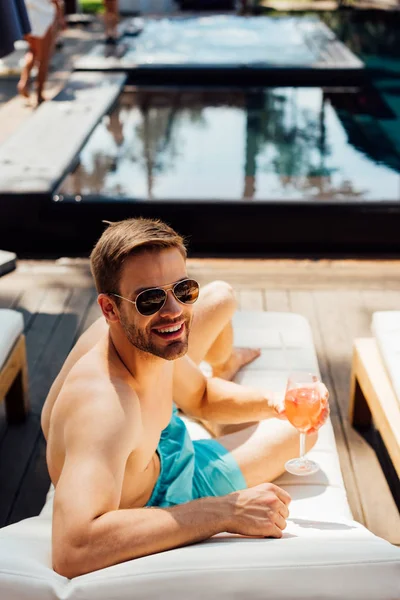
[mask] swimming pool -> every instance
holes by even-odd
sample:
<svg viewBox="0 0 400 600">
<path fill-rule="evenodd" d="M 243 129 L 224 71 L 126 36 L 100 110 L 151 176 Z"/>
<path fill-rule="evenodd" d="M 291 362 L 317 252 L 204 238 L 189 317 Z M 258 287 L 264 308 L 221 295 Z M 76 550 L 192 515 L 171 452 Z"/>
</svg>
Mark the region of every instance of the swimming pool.
<svg viewBox="0 0 400 600">
<path fill-rule="evenodd" d="M 116 202 L 123 199 L 206 201 L 211 200 L 261 202 L 279 201 L 359 203 L 374 201 L 399 202 L 400 180 L 400 156 L 381 126 L 383 122 L 388 128 L 396 116 L 375 93 L 362 91 L 324 90 L 320 88 L 270 88 L 247 90 L 206 89 L 200 90 L 128 88 L 110 114 L 104 117 L 79 155 L 77 167 L 64 181 L 57 194 L 87 202 L 94 198 L 111 198 Z"/>
<path fill-rule="evenodd" d="M 103 229 L 103 219 L 113 221 L 138 216 L 164 219 L 189 239 L 192 252 L 203 255 L 277 256 L 398 256 L 400 252 L 400 50 L 397 43 L 399 18 L 389 15 L 384 22 L 374 18 L 352 29 L 339 10 L 326 23 L 367 65 L 368 80 L 339 88 L 325 68 L 325 83 L 294 82 L 295 69 L 284 73 L 284 86 L 269 79 L 274 70 L 262 70 L 262 86 L 243 79 L 236 87 L 216 70 L 214 81 L 203 85 L 197 75 L 188 82 L 184 74 L 181 85 L 157 85 L 147 86 L 135 81 L 131 71 L 117 68 L 118 73 L 74 73 L 64 91 L 41 108 L 0 157 L 9 175 L 0 192 L 4 218 L 0 226 L 1 239 L 18 251 L 71 255 L 88 254 Z M 41 156 L 26 153 L 27 137 L 35 142 L 28 147 L 35 148 L 38 135 L 45 139 Z M 236 70 L 240 79 L 248 70 Z M 319 77 L 319 69 L 313 68 L 313 76 Z"/>
</svg>

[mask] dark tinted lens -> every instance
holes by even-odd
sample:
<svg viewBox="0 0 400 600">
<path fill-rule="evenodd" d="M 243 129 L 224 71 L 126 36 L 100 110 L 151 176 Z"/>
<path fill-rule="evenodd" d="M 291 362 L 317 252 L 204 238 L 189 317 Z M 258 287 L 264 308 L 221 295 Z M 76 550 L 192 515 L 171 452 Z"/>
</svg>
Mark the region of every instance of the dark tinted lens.
<svg viewBox="0 0 400 600">
<path fill-rule="evenodd" d="M 149 316 L 156 313 L 163 305 L 165 301 L 166 296 L 166 292 L 161 289 L 151 289 L 143 292 L 138 295 L 136 299 L 136 305 L 137 309 L 141 314 L 145 316 Z"/>
<path fill-rule="evenodd" d="M 181 302 L 187 304 L 191 304 L 195 302 L 198 298 L 199 294 L 199 286 L 197 282 L 193 280 L 186 280 L 176 284 L 174 288 L 174 293 L 177 299 Z"/>
</svg>

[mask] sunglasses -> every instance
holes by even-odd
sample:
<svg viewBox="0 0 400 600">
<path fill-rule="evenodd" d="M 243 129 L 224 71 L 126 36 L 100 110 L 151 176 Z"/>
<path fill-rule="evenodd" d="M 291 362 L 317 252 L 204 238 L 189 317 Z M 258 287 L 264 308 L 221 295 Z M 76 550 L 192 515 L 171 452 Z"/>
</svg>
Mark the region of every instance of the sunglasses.
<svg viewBox="0 0 400 600">
<path fill-rule="evenodd" d="M 176 300 L 183 304 L 193 304 L 197 301 L 199 294 L 199 285 L 195 280 L 187 279 L 177 283 L 162 287 L 156 288 L 151 288 L 144 290 L 138 294 L 135 301 L 130 300 L 114 293 L 111 294 L 134 304 L 138 312 L 144 316 L 150 316 L 155 314 L 162 309 L 166 302 L 167 298 L 167 291 L 171 290 Z"/>
</svg>

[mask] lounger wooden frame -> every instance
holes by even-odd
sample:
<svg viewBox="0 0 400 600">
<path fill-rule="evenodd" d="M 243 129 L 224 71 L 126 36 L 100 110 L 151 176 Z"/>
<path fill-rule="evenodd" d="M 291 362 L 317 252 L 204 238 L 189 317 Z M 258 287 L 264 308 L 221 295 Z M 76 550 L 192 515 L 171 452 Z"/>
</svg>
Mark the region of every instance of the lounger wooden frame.
<svg viewBox="0 0 400 600">
<path fill-rule="evenodd" d="M 8 424 L 15 424 L 25 419 L 29 408 L 28 387 L 28 375 L 25 336 L 21 333 L 0 371 L 0 399 L 5 399 L 6 415 Z"/>
<path fill-rule="evenodd" d="M 349 409 L 349 418 L 352 425 L 359 427 L 369 427 L 372 418 L 384 442 L 397 473 L 400 478 L 400 403 L 394 391 L 376 342 L 375 338 L 359 338 L 354 341 Z"/>
</svg>

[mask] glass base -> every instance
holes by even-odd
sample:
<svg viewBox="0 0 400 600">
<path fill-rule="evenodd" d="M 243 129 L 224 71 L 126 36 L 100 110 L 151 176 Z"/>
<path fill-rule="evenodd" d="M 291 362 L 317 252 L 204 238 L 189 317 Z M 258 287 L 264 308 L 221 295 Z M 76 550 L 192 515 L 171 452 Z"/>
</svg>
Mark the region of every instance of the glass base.
<svg viewBox="0 0 400 600">
<path fill-rule="evenodd" d="M 310 475 L 316 472 L 320 469 L 319 465 L 313 461 L 308 459 L 303 459 L 297 458 L 288 461 L 285 465 L 285 469 L 290 473 L 295 475 L 302 476 Z"/>
</svg>

